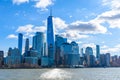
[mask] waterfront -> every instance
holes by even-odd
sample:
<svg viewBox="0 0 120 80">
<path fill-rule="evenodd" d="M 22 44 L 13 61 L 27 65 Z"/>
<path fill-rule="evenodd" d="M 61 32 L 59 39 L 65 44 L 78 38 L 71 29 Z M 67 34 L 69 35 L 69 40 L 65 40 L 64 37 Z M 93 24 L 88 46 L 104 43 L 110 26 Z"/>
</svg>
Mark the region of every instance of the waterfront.
<svg viewBox="0 0 120 80">
<path fill-rule="evenodd" d="M 120 68 L 84 68 L 68 69 L 70 68 L 64 69 L 59 69 L 55 68 L 57 69 L 0 69 L 0 80 L 120 80 Z"/>
</svg>

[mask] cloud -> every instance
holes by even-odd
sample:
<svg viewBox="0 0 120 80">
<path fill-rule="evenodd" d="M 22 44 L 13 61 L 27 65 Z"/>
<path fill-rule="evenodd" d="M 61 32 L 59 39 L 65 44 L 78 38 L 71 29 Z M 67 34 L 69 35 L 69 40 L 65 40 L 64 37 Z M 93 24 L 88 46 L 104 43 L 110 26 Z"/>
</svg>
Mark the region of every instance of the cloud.
<svg viewBox="0 0 120 80">
<path fill-rule="evenodd" d="M 53 20 L 53 24 L 55 29 L 55 33 L 67 38 L 71 40 L 77 40 L 77 41 L 82 38 L 89 38 L 89 35 L 87 34 L 102 34 L 107 33 L 107 28 L 98 23 L 95 22 L 97 21 L 87 21 L 89 22 L 76 21 L 68 24 L 67 22 L 66 24 L 66 21 L 58 17 L 54 17 Z"/>
<path fill-rule="evenodd" d="M 115 54 L 119 52 L 120 52 L 120 44 L 118 44 L 112 47 L 109 47 L 105 45 L 101 47 L 102 49 L 101 48 L 101 53 L 111 53 Z"/>
<path fill-rule="evenodd" d="M 12 0 L 13 2 L 13 4 L 15 4 L 19 5 L 23 3 L 26 3 L 27 2 L 28 4 L 29 0 Z"/>
<path fill-rule="evenodd" d="M 102 0 L 103 4 L 104 5 L 109 7 L 110 8 L 115 10 L 116 9 L 120 9 L 120 3 L 119 5 L 120 1 L 120 0 L 110 0 L 112 1 L 108 0 Z"/>
<path fill-rule="evenodd" d="M 26 24 L 28 25 L 20 26 L 19 26 L 17 30 L 16 31 L 16 32 L 23 33 L 24 33 L 24 35 L 28 37 L 32 37 L 33 36 L 35 32 L 45 32 L 46 31 L 46 27 L 44 26 L 37 26 L 30 24 Z"/>
<path fill-rule="evenodd" d="M 47 10 L 47 7 L 53 5 L 55 0 L 12 0 L 13 4 L 15 4 L 19 5 L 23 3 L 29 3 L 30 1 L 35 3 L 34 7 L 36 8 L 40 8 L 42 10 Z"/>
<path fill-rule="evenodd" d="M 16 31 L 17 32 L 24 32 L 29 33 L 33 32 L 33 29 L 32 29 L 34 25 L 30 24 L 26 24 L 28 25 L 21 26 L 20 25 Z"/>
<path fill-rule="evenodd" d="M 11 34 L 6 37 L 9 39 L 17 39 L 19 37 L 13 34 Z"/>
<path fill-rule="evenodd" d="M 90 43 L 88 44 L 84 44 L 83 43 L 82 48 L 91 47 L 94 49 L 96 48 L 96 45 L 94 43 Z"/>
<path fill-rule="evenodd" d="M 99 18 L 109 20 L 115 20 L 120 19 L 120 12 L 118 11 L 110 11 L 106 12 L 102 14 L 101 14 Z"/>
<path fill-rule="evenodd" d="M 120 28 L 119 24 L 120 26 L 120 3 L 119 5 L 120 1 L 120 0 L 111 0 L 113 1 L 107 0 L 102 0 L 103 4 L 103 6 L 108 6 L 109 10 L 109 11 L 104 12 L 101 14 L 96 18 L 97 20 L 102 22 L 103 23 L 107 22 L 108 23 L 110 28 Z"/>
<path fill-rule="evenodd" d="M 79 31 L 75 30 L 73 32 L 73 29 L 70 29 L 68 30 L 70 24 L 67 24 L 66 21 L 58 17 L 53 17 L 53 23 L 55 31 L 55 34 L 58 34 L 69 39 L 70 41 L 82 39 L 80 38 L 88 38 L 89 36 L 88 35 L 80 34 Z"/>
<path fill-rule="evenodd" d="M 35 7 L 37 8 L 41 8 L 42 10 L 46 10 L 48 6 L 55 4 L 54 3 L 53 4 L 54 0 L 33 0 L 36 2 Z"/>
<path fill-rule="evenodd" d="M 63 32 L 66 27 L 67 29 L 68 24 L 66 24 L 66 22 L 62 19 L 58 17 L 53 17 L 53 23 L 54 29 L 56 34 L 61 33 L 62 30 Z"/>
<path fill-rule="evenodd" d="M 26 24 L 28 25 L 21 26 L 20 25 L 16 31 L 17 32 L 30 33 L 37 32 L 37 31 L 41 32 L 45 32 L 46 31 L 46 27 L 44 26 L 37 26 L 30 24 Z"/>
<path fill-rule="evenodd" d="M 75 40 L 75 41 L 80 39 L 83 38 L 89 38 L 89 36 L 88 35 L 80 34 L 79 33 L 79 32 L 74 31 L 70 30 L 72 31 L 68 31 L 66 32 L 60 33 L 60 35 L 69 39 L 72 41 Z"/>
<path fill-rule="evenodd" d="M 120 44 L 118 44 L 112 47 L 108 47 L 110 46 L 104 45 L 100 46 L 100 54 L 110 53 L 110 54 L 114 55 L 118 55 L 120 51 Z M 82 44 L 81 48 L 83 48 L 85 52 L 86 47 L 91 47 L 93 50 L 94 55 L 96 55 L 96 45 L 93 43 L 90 43 L 86 44 Z"/>
<path fill-rule="evenodd" d="M 84 53 L 87 47 L 91 47 L 93 51 L 93 54 L 96 55 L 96 45 L 93 43 L 87 43 L 89 44 L 86 43 L 82 44 L 81 48 L 85 49 L 84 50 Z"/>
<path fill-rule="evenodd" d="M 110 28 L 120 28 L 119 24 L 120 26 L 120 10 L 109 10 L 111 11 L 107 11 L 99 15 L 96 19 L 98 21 L 102 23 L 108 22 L 106 23 L 108 23 Z"/>
<path fill-rule="evenodd" d="M 72 23 L 68 26 L 68 30 L 74 30 L 80 32 L 78 33 L 91 34 L 97 34 L 102 33 L 102 34 L 107 32 L 107 28 L 101 25 L 100 24 L 93 21 L 85 22 L 79 21 L 77 21 Z"/>
</svg>

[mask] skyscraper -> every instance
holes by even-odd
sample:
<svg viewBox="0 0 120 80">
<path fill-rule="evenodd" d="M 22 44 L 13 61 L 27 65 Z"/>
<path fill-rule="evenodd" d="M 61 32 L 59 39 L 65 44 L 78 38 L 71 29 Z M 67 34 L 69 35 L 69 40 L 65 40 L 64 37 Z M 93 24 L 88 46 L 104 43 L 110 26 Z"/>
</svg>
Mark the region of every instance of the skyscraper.
<svg viewBox="0 0 120 80">
<path fill-rule="evenodd" d="M 25 44 L 25 52 L 29 51 L 29 39 L 27 37 Z"/>
<path fill-rule="evenodd" d="M 54 63 L 55 56 L 55 52 L 54 49 L 55 51 L 54 46 L 54 35 L 53 24 L 52 17 L 52 13 L 50 11 L 50 15 L 47 19 L 47 38 L 48 52 L 48 56 L 50 60 L 49 59 L 49 64 L 51 67 Z"/>
<path fill-rule="evenodd" d="M 106 53 L 105 55 L 106 61 L 106 66 L 109 67 L 110 67 L 110 53 Z"/>
<path fill-rule="evenodd" d="M 85 51 L 85 54 L 88 55 L 93 55 L 93 49 L 91 47 L 87 47 Z"/>
<path fill-rule="evenodd" d="M 33 38 L 33 49 L 37 51 L 38 53 L 38 58 L 41 58 L 44 54 L 44 46 L 45 40 L 44 33 L 42 32 L 36 32 L 35 36 Z"/>
<path fill-rule="evenodd" d="M 85 60 L 87 64 L 87 66 L 91 67 L 94 66 L 95 59 L 93 53 L 93 49 L 91 47 L 87 47 L 85 51 Z"/>
<path fill-rule="evenodd" d="M 4 52 L 2 51 L 0 51 L 0 67 L 2 67 L 4 60 Z"/>
<path fill-rule="evenodd" d="M 97 60 L 100 60 L 100 49 L 99 45 L 96 45 L 96 56 Z"/>
<path fill-rule="evenodd" d="M 63 43 L 67 43 L 67 39 L 62 37 L 58 35 L 55 35 L 55 58 L 56 66 L 60 65 L 62 63 L 60 53 L 60 50 L 61 52 L 60 48 Z"/>
<path fill-rule="evenodd" d="M 23 39 L 23 35 L 24 34 L 20 33 L 18 35 L 18 48 L 20 52 L 21 55 L 22 53 L 22 45 Z"/>
<path fill-rule="evenodd" d="M 81 48 L 81 52 L 80 56 L 83 57 L 84 53 L 83 52 L 83 48 Z"/>
</svg>

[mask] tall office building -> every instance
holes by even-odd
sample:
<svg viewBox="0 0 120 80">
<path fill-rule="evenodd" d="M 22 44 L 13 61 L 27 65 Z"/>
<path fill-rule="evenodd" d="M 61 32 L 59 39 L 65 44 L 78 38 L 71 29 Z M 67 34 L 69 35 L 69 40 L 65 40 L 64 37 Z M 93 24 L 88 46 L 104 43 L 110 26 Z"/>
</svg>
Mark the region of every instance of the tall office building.
<svg viewBox="0 0 120 80">
<path fill-rule="evenodd" d="M 93 49 L 91 47 L 87 47 L 85 51 L 85 54 L 88 55 L 93 55 Z"/>
<path fill-rule="evenodd" d="M 27 37 L 25 44 L 25 52 L 29 51 L 29 39 Z"/>
<path fill-rule="evenodd" d="M 72 41 L 71 43 L 63 43 L 60 48 L 61 51 L 60 54 L 62 57 L 61 62 L 62 60 L 62 64 L 66 67 L 74 67 L 75 65 L 79 65 L 80 60 L 79 49 L 78 44 L 76 42 Z"/>
<path fill-rule="evenodd" d="M 52 13 L 50 11 L 51 14 L 50 15 L 47 19 L 47 40 L 48 50 L 49 64 L 50 66 L 54 65 L 55 55 L 55 51 L 54 47 L 55 49 L 54 44 L 54 35 L 53 24 L 52 17 Z"/>
<path fill-rule="evenodd" d="M 73 55 L 74 54 L 79 54 L 79 48 L 78 44 L 74 41 L 71 42 L 72 48 Z"/>
<path fill-rule="evenodd" d="M 91 47 L 87 47 L 85 51 L 85 60 L 86 62 L 88 67 L 93 67 L 94 65 L 95 59 L 94 61 L 93 49 Z"/>
<path fill-rule="evenodd" d="M 83 52 L 83 48 L 81 48 L 80 58 L 81 57 L 83 57 L 84 53 Z"/>
<path fill-rule="evenodd" d="M 4 52 L 2 51 L 0 51 L 0 66 L 1 68 L 4 62 Z"/>
<path fill-rule="evenodd" d="M 110 53 L 106 53 L 105 55 L 106 61 L 106 66 L 109 67 L 110 67 Z"/>
<path fill-rule="evenodd" d="M 38 55 L 38 58 L 41 58 L 44 54 L 44 46 L 45 40 L 44 33 L 42 32 L 36 32 L 35 36 L 33 38 L 33 49 L 37 51 L 38 53 L 37 57 Z"/>
<path fill-rule="evenodd" d="M 98 45 L 96 45 L 96 56 L 97 60 L 100 60 L 100 46 Z"/>
<path fill-rule="evenodd" d="M 20 52 L 21 55 L 22 53 L 22 45 L 23 39 L 23 35 L 24 34 L 20 33 L 18 35 L 18 48 Z"/>
<path fill-rule="evenodd" d="M 9 48 L 8 52 L 8 56 L 6 56 L 5 63 L 8 67 L 20 67 L 21 61 L 22 61 L 21 58 L 21 54 L 19 49 L 17 48 L 11 49 L 13 48 Z"/>
<path fill-rule="evenodd" d="M 67 43 L 67 39 L 62 37 L 58 35 L 55 35 L 55 60 L 56 66 L 63 64 L 62 63 L 61 59 L 62 57 L 60 55 L 60 50 L 61 52 L 60 47 L 61 47 L 63 43 Z"/>
</svg>

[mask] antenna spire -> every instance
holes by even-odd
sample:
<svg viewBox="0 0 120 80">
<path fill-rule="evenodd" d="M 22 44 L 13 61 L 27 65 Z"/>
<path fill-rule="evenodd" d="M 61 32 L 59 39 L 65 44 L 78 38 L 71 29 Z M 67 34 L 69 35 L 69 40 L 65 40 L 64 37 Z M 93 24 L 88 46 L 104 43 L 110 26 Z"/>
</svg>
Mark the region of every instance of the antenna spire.
<svg viewBox="0 0 120 80">
<path fill-rule="evenodd" d="M 50 7 L 50 16 L 52 16 L 52 7 Z"/>
</svg>

